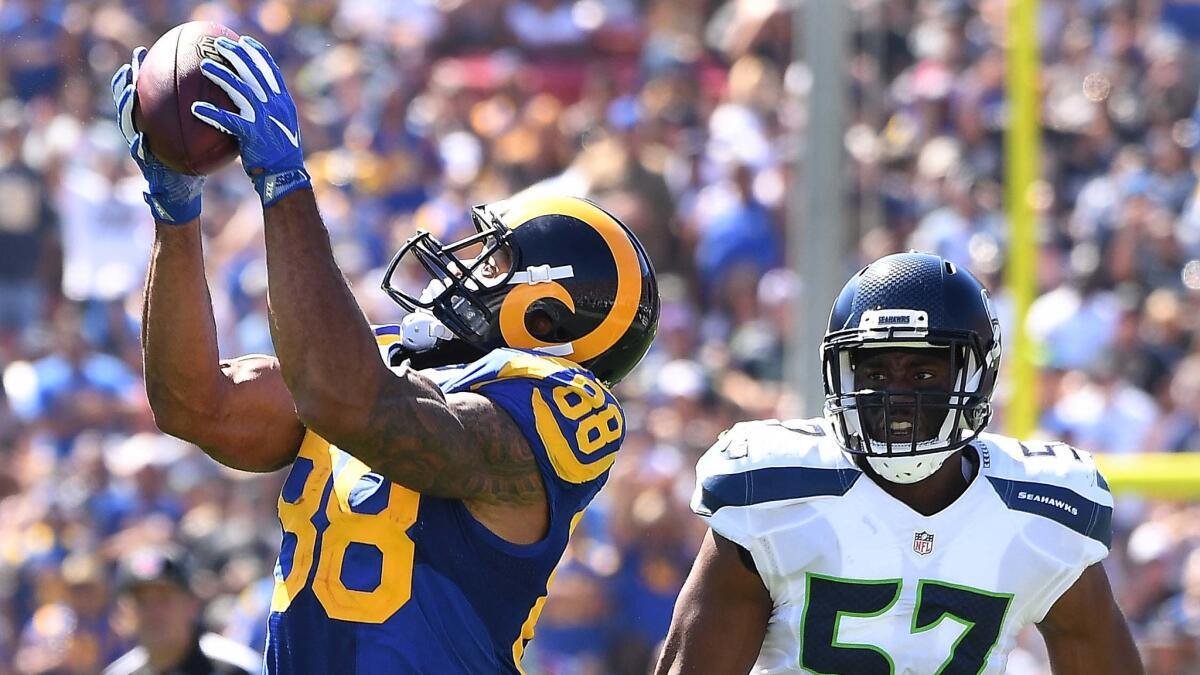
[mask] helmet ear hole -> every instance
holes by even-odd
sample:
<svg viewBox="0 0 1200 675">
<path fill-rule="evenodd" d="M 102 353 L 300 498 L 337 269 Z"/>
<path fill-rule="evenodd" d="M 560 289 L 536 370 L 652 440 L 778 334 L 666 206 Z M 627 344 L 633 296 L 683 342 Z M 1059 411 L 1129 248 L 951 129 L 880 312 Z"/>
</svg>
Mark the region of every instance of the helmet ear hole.
<svg viewBox="0 0 1200 675">
<path fill-rule="evenodd" d="M 550 333 L 553 332 L 553 322 L 548 313 L 540 309 L 531 309 L 525 313 L 525 324 L 531 336 L 543 341 L 547 341 Z"/>
<path fill-rule="evenodd" d="M 557 314 L 545 303 L 535 303 L 526 313 L 524 318 L 529 334 L 541 341 L 555 343 L 566 342 L 570 339 L 565 335 L 566 331 L 561 322 L 557 320 Z"/>
</svg>

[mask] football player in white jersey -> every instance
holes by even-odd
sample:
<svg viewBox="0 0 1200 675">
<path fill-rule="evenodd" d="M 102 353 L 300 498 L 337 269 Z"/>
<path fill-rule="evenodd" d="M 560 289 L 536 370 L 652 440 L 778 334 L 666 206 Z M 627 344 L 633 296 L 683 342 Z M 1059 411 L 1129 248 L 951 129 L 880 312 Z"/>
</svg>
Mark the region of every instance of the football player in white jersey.
<svg viewBox="0 0 1200 675">
<path fill-rule="evenodd" d="M 726 431 L 698 463 L 698 483 L 692 506 L 711 526 L 678 601 L 658 674 L 810 673 L 859 675 L 1001 674 L 1021 628 L 1034 623 L 1043 634 L 1055 675 L 1141 674 L 1139 656 L 1100 562 L 1109 552 L 1113 498 L 1089 455 L 1064 444 L 1022 441 L 982 431 L 988 422 L 1001 351 L 999 327 L 985 289 L 969 272 L 937 256 L 912 252 L 884 257 L 855 274 L 836 299 L 823 345 L 825 416 L 811 420 L 746 422 Z"/>
</svg>

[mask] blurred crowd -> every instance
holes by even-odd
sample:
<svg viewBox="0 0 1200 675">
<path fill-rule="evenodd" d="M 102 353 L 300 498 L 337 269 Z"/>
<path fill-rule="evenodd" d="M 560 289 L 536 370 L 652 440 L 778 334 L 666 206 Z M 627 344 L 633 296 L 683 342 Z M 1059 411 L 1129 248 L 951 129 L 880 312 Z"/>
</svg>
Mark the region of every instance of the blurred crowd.
<svg viewBox="0 0 1200 675">
<path fill-rule="evenodd" d="M 800 166 L 809 78 L 792 39 L 796 0 L 224 0 L 0 0 L 0 673 L 96 673 L 135 644 L 140 621 L 117 583 L 117 569 L 131 551 L 168 545 L 184 551 L 206 628 L 257 651 L 262 648 L 279 532 L 274 509 L 283 475 L 236 474 L 154 428 L 140 377 L 140 297 L 153 231 L 141 179 L 114 124 L 108 80 L 131 52 L 185 19 L 210 19 L 261 39 L 278 58 L 299 108 L 308 163 L 339 262 L 373 322 L 397 321 L 401 312 L 378 288 L 383 264 L 416 227 L 450 241 L 469 229 L 468 207 L 535 186 L 594 198 L 634 228 L 655 262 L 664 300 L 658 341 L 641 367 L 617 389 L 627 411 L 628 438 L 605 489 L 577 529 L 525 658 L 528 673 L 643 674 L 653 658 L 704 528 L 688 509 L 694 462 L 722 429 L 741 419 L 819 414 L 818 402 L 800 402 L 782 386 L 785 346 L 797 320 L 823 321 L 831 298 L 803 298 L 803 272 L 783 266 L 790 187 Z M 1200 112 L 1200 4 L 1191 0 L 1041 0 L 1043 180 L 1031 195 L 1039 216 L 1038 297 L 1027 323 L 1039 346 L 1041 432 L 1095 452 L 1200 451 Z M 1012 314 L 1004 287 L 1005 3 L 1000 0 L 857 0 L 848 4 L 847 222 L 846 276 L 867 260 L 911 247 L 937 252 L 975 271 L 994 289 L 1009 334 Z M 1122 498 L 1109 574 L 1154 675 L 1200 673 L 1200 507 Z M 265 315 L 265 270 L 258 201 L 241 170 L 233 166 L 210 178 L 204 197 L 206 260 L 223 356 L 273 351 Z M 1013 674 L 1048 673 L 1039 639 L 1031 633 L 1011 659 Z"/>
</svg>

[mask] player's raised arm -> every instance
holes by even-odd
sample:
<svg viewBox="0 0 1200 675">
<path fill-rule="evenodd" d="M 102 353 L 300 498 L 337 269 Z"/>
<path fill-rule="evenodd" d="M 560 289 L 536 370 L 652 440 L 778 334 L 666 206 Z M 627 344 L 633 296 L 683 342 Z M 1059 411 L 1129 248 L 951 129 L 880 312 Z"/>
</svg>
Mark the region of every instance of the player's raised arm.
<svg viewBox="0 0 1200 675">
<path fill-rule="evenodd" d="M 1055 675 L 1140 675 L 1144 670 L 1136 647 L 1123 616 L 1117 606 L 1106 574 L 1102 566 L 1097 563 L 1088 568 L 1072 586 L 1053 605 L 1043 621 L 1037 624 L 1045 640 L 1050 656 L 1052 671 Z"/>
<path fill-rule="evenodd" d="M 301 150 L 296 110 L 280 72 L 264 46 L 246 36 L 240 40 L 218 39 L 216 45 L 234 70 L 207 59 L 201 66 L 206 76 L 223 88 L 240 108 L 237 114 L 200 102 L 192 108 L 197 117 L 240 138 L 243 163 L 262 199 L 266 231 L 270 325 L 283 376 L 304 425 L 397 483 L 427 495 L 454 498 L 492 498 L 503 503 L 544 501 L 536 463 L 524 438 L 507 417 L 486 398 L 473 394 L 444 395 L 434 383 L 412 370 L 398 377 L 381 361 L 374 336 L 333 257 L 329 237 L 316 206 Z"/>
<path fill-rule="evenodd" d="M 255 355 L 219 362 L 212 311 L 204 274 L 198 225 L 184 227 L 158 226 L 146 287 L 143 318 L 143 355 L 147 393 L 158 427 L 165 432 L 197 445 L 214 459 L 227 466 L 248 471 L 272 471 L 289 464 L 296 455 L 304 431 L 273 356 Z"/>
<path fill-rule="evenodd" d="M 265 211 L 271 330 L 287 384 L 295 398 L 302 419 L 309 428 L 390 479 L 420 493 L 433 496 L 516 504 L 545 503 L 536 463 L 525 439 L 505 412 L 482 395 L 471 393 L 445 395 L 435 383 L 411 368 L 397 376 L 381 361 L 374 335 L 336 263 L 311 191 L 303 190 L 280 200 Z"/>
<path fill-rule="evenodd" d="M 278 201 L 265 211 L 271 331 L 284 376 L 306 426 L 388 478 L 415 491 L 432 496 L 467 499 L 492 496 L 498 500 L 522 502 L 544 500 L 533 455 L 510 419 L 482 395 L 462 393 L 447 397 L 434 382 L 412 369 L 397 377 L 380 358 L 375 338 L 336 263 L 311 191 L 302 190 Z"/>
<path fill-rule="evenodd" d="M 763 643 L 772 609 L 771 597 L 757 574 L 748 568 L 737 545 L 710 530 L 706 536 L 692 569 L 678 597 L 664 649 L 655 671 L 656 675 L 728 675 L 749 673 Z"/>
<path fill-rule="evenodd" d="M 214 44 L 231 68 L 210 59 L 202 61 L 202 73 L 229 94 L 239 111 L 231 112 L 200 101 L 192 106 L 193 115 L 239 139 L 243 164 L 264 204 L 271 331 L 284 378 L 305 426 L 395 482 L 426 495 L 504 504 L 546 504 L 539 466 L 529 439 L 509 416 L 513 411 L 475 392 L 446 395 L 432 380 L 416 372 L 393 373 L 379 358 L 375 338 L 334 259 L 304 165 L 296 109 L 277 66 L 263 45 L 245 36 L 237 41 L 219 37 Z M 605 457 L 615 448 L 623 430 L 619 410 L 593 378 L 613 382 L 628 372 L 647 350 L 657 321 L 658 300 L 649 261 L 631 233 L 613 217 L 583 200 L 565 198 L 551 202 L 558 211 L 525 213 L 521 223 L 545 215 L 569 241 L 543 242 L 523 259 L 524 270 L 508 269 L 505 278 L 488 278 L 480 268 L 494 259 L 485 254 L 468 263 L 446 256 L 491 237 L 504 245 L 520 237 L 502 223 L 455 248 L 435 252 L 427 234 L 417 236 L 427 270 L 441 266 L 430 294 L 452 305 L 440 314 L 413 312 L 430 319 L 423 327 L 431 344 L 454 337 L 469 361 L 499 347 L 551 347 L 592 371 L 559 386 L 558 416 L 537 421 L 537 435 L 554 430 L 547 444 L 556 476 L 568 482 L 598 477 L 612 460 L 578 469 L 579 455 Z M 570 245 L 593 254 L 573 264 L 540 261 L 538 253 Z M 485 287 L 503 300 L 503 307 L 489 307 L 480 296 Z M 587 281 L 588 295 L 572 295 L 564 284 L 577 285 L 575 278 Z M 478 340 L 484 328 L 495 330 L 496 340 Z M 574 445 L 567 442 L 559 423 L 569 426 Z M 525 398 L 520 409 L 527 412 L 535 399 Z"/>
<path fill-rule="evenodd" d="M 147 50 L 138 47 L 130 64 L 123 67 L 111 81 L 119 124 L 130 145 L 131 154 L 149 183 L 146 199 L 156 220 L 156 234 L 145 291 L 142 340 L 147 394 L 158 426 L 165 432 L 198 445 L 213 458 L 228 466 L 249 471 L 270 471 L 287 464 L 296 454 L 303 432 L 273 357 L 255 356 L 219 363 L 215 325 L 204 270 L 199 221 L 201 190 L 205 177 L 179 174 L 169 169 L 146 150 L 142 135 L 135 130 L 132 118 L 138 68 Z"/>
</svg>

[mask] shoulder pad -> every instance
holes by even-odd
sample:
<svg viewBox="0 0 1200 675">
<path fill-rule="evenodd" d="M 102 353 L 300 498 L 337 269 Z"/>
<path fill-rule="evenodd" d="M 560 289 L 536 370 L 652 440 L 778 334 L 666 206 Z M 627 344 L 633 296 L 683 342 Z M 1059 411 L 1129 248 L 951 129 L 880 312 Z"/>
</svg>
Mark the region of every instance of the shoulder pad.
<svg viewBox="0 0 1200 675">
<path fill-rule="evenodd" d="M 509 380 L 524 380 L 553 382 L 563 384 L 571 382 L 579 376 L 599 384 L 591 372 L 579 365 L 566 359 L 513 348 L 497 348 L 485 354 L 474 361 L 457 367 L 462 371 L 461 385 L 474 390 L 498 381 Z"/>
<path fill-rule="evenodd" d="M 492 351 L 485 359 L 491 361 L 496 372 L 496 379 L 504 379 L 521 378 L 537 380 L 549 379 L 569 382 L 578 375 L 599 385 L 599 382 L 591 372 L 576 363 L 564 358 L 511 348 L 500 348 Z"/>
<path fill-rule="evenodd" d="M 497 349 L 473 365 L 469 374 L 454 384 L 453 388 L 481 393 L 506 409 L 525 433 L 545 448 L 546 458 L 553 473 L 547 477 L 573 484 L 590 483 L 606 475 L 624 438 L 624 418 L 622 409 L 610 390 L 589 371 L 569 360 L 512 349 Z"/>
<path fill-rule="evenodd" d="M 1054 520 L 1080 534 L 1110 546 L 1113 499 L 1106 481 L 1097 468 L 1090 454 L 1061 442 L 1023 441 L 996 434 L 980 434 L 978 446 L 981 456 L 981 473 L 988 479 L 1009 508 Z"/>
<path fill-rule="evenodd" d="M 699 461 L 697 467 L 697 485 L 692 505 L 693 510 L 701 516 L 710 517 L 723 507 L 743 507 L 783 501 L 843 495 L 862 474 L 835 444 L 822 419 L 809 420 L 768 420 L 740 423 L 723 433 Z"/>
</svg>

